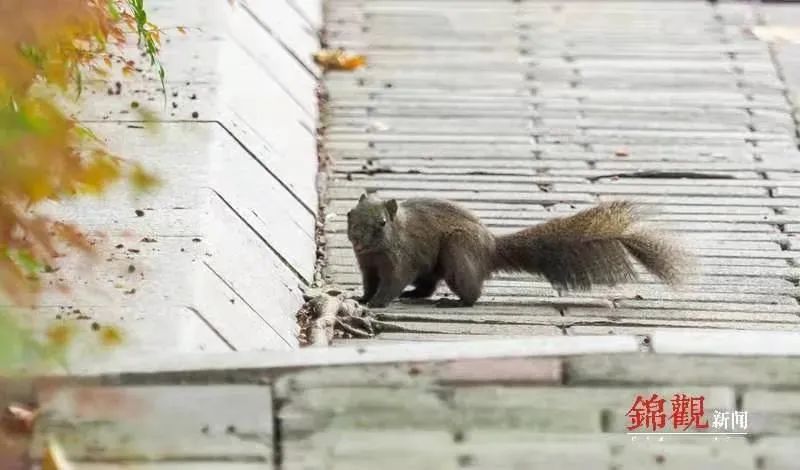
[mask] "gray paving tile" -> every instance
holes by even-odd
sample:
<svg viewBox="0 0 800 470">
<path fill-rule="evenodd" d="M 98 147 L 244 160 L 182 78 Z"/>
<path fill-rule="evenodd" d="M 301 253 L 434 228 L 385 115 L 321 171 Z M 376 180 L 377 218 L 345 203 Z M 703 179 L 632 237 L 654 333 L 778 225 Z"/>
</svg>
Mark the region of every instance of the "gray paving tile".
<svg viewBox="0 0 800 470">
<path fill-rule="evenodd" d="M 783 81 L 767 45 L 741 30 L 757 21 L 754 8 L 728 1 L 714 6 L 692 2 L 523 2 L 518 4 L 476 1 L 452 2 L 401 2 L 382 0 L 363 2 L 333 2 L 332 15 L 348 22 L 330 24 L 331 34 L 360 47 L 375 60 L 356 74 L 332 76 L 326 146 L 336 160 L 330 192 L 326 273 L 332 282 L 358 289 L 359 281 L 342 216 L 362 191 L 376 191 L 380 196 L 401 198 L 421 195 L 454 199 L 474 211 L 497 233 L 506 233 L 590 206 L 601 200 L 630 198 L 658 210 L 652 225 L 678 231 L 699 258 L 699 270 L 682 290 L 669 290 L 644 274 L 640 282 L 584 294 L 595 306 L 566 307 L 567 302 L 548 304 L 554 292 L 543 280 L 524 276 L 498 276 L 487 284 L 486 297 L 478 309 L 446 312 L 423 305 L 393 304 L 385 312 L 400 324 L 416 324 L 421 317 L 439 329 L 436 338 L 446 340 L 486 322 L 539 322 L 567 328 L 568 333 L 646 332 L 659 325 L 673 327 L 797 329 L 796 285 L 798 252 L 791 239 L 800 229 L 796 178 L 800 157 L 795 142 L 795 124 Z M 546 304 L 565 309 L 566 317 L 535 313 Z M 391 341 L 421 339 L 413 333 L 392 333 Z M 615 309 L 603 306 L 602 301 L 614 300 Z M 622 324 L 605 327 L 603 321 Z"/>
</svg>

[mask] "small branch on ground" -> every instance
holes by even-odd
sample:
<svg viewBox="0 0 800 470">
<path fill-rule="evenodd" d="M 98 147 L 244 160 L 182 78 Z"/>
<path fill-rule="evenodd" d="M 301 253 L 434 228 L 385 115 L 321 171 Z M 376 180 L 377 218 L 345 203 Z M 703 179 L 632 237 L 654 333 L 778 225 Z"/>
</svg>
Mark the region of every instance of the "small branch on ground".
<svg viewBox="0 0 800 470">
<path fill-rule="evenodd" d="M 330 345 L 334 338 L 369 338 L 374 337 L 382 323 L 375 320 L 367 308 L 360 304 L 356 299 L 347 297 L 344 293 L 336 290 L 329 290 L 325 292 L 311 291 L 305 294 L 306 302 L 297 313 L 301 331 L 300 341 L 303 346 L 326 347 Z"/>
</svg>

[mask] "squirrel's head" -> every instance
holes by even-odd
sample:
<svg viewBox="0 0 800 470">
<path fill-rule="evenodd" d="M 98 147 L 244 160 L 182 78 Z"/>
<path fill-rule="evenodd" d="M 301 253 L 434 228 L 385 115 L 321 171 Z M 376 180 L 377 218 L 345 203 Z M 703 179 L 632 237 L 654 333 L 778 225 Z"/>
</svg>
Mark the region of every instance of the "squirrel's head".
<svg viewBox="0 0 800 470">
<path fill-rule="evenodd" d="M 347 234 L 354 250 L 358 253 L 368 252 L 382 248 L 386 240 L 391 236 L 392 226 L 397 214 L 398 206 L 397 201 L 393 199 L 384 201 L 375 196 L 362 194 L 356 206 L 347 213 L 348 225 Z"/>
</svg>

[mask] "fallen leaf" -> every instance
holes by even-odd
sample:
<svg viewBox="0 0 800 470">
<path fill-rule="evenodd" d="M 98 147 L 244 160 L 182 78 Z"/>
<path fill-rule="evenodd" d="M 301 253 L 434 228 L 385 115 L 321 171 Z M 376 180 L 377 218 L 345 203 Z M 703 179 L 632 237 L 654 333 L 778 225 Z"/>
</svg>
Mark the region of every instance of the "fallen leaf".
<svg viewBox="0 0 800 470">
<path fill-rule="evenodd" d="M 120 175 L 119 163 L 107 155 L 101 154 L 95 157 L 85 168 L 80 182 L 84 192 L 97 194 L 103 191 L 110 182 L 114 180 Z"/>
<path fill-rule="evenodd" d="M 68 461 L 62 448 L 55 440 L 50 440 L 43 455 L 41 469 L 44 470 L 72 470 L 75 468 Z"/>
<path fill-rule="evenodd" d="M 46 333 L 50 344 L 58 348 L 66 348 L 74 337 L 75 333 L 74 327 L 68 324 L 60 323 L 61 324 L 54 325 L 49 328 Z"/>
<path fill-rule="evenodd" d="M 120 345 L 123 341 L 123 335 L 121 331 L 117 328 L 112 326 L 104 326 L 99 329 L 99 337 L 102 344 L 107 347 L 111 347 Z"/>
<path fill-rule="evenodd" d="M 777 26 L 755 26 L 750 29 L 752 34 L 762 41 L 771 42 L 781 42 L 800 43 L 800 28 L 795 27 Z"/>
<path fill-rule="evenodd" d="M 366 64 L 366 58 L 362 55 L 346 53 L 341 49 L 336 49 L 332 50 L 322 50 L 314 54 L 314 61 L 325 70 L 354 70 L 363 66 Z"/>
<path fill-rule="evenodd" d="M 159 178 L 153 174 L 146 171 L 140 164 L 135 164 L 130 174 L 130 181 L 137 192 L 145 192 L 160 186 L 161 182 Z"/>
</svg>

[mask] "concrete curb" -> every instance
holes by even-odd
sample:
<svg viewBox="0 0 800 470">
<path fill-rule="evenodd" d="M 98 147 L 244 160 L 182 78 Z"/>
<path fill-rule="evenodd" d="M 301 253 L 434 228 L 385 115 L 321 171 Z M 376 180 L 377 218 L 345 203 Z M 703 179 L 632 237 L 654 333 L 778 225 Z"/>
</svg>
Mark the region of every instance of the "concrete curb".
<svg viewBox="0 0 800 470">
<path fill-rule="evenodd" d="M 800 357 L 799 334 L 795 332 L 765 331 L 724 331 L 709 329 L 697 329 L 679 332 L 659 328 L 645 341 L 636 335 L 556 336 L 538 336 L 526 338 L 487 339 L 438 342 L 434 341 L 399 344 L 376 343 L 359 346 L 347 345 L 334 348 L 306 348 L 293 352 L 271 351 L 209 354 L 200 356 L 182 353 L 143 356 L 108 366 L 102 364 L 82 371 L 81 377 L 147 376 L 155 378 L 186 374 L 195 377 L 210 377 L 220 374 L 243 374 L 303 368 L 353 366 L 431 361 L 519 359 L 542 359 L 562 357 L 621 355 L 649 358 L 674 358 L 677 362 L 682 357 L 696 358 L 700 357 L 736 360 L 744 358 L 795 360 Z"/>
</svg>

